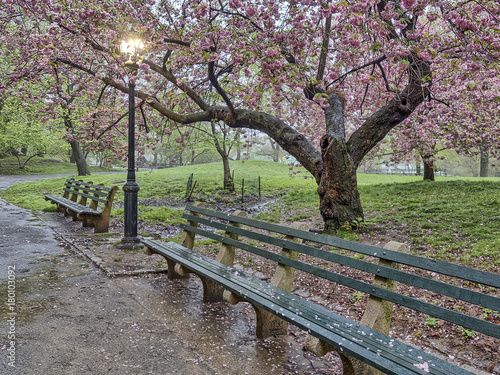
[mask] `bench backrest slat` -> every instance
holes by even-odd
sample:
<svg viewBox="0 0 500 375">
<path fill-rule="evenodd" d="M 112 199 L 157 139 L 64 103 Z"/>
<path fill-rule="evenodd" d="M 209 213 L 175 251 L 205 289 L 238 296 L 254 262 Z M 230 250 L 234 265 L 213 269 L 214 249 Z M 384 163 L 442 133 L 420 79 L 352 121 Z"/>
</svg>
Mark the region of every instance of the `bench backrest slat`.
<svg viewBox="0 0 500 375">
<path fill-rule="evenodd" d="M 110 195 L 110 191 L 101 189 L 102 185 L 90 185 L 93 187 L 84 186 L 80 186 L 75 184 L 71 184 L 67 183 L 65 189 L 69 190 L 73 192 L 73 190 L 77 190 L 81 192 L 87 192 L 85 193 L 95 194 L 99 196 L 107 197 Z"/>
<path fill-rule="evenodd" d="M 101 203 L 105 204 L 109 201 L 106 199 L 99 198 L 93 195 L 88 194 L 79 192 L 80 191 L 76 191 L 66 188 L 63 189 L 63 190 L 77 195 L 80 196 L 88 198 Z"/>
<path fill-rule="evenodd" d="M 103 191 L 97 190 L 94 188 L 90 188 L 84 187 L 86 188 L 82 188 L 81 190 L 89 194 L 94 194 L 98 196 L 107 197 L 111 194 L 110 193 L 106 191 Z"/>
<path fill-rule="evenodd" d="M 247 218 L 238 217 L 194 206 L 187 206 L 185 211 L 197 212 L 207 216 L 219 219 L 232 221 L 260 229 L 272 231 L 281 234 L 289 235 L 306 240 L 347 250 L 387 260 L 441 274 L 461 278 L 500 289 L 500 275 L 487 272 L 451 263 L 426 258 L 390 250 L 346 240 L 333 236 L 325 235 L 288 228 Z"/>
<path fill-rule="evenodd" d="M 197 227 L 181 224 L 182 229 L 192 232 L 241 249 L 276 262 L 288 265 L 294 268 L 366 293 L 433 316 L 437 318 L 443 319 L 473 330 L 495 337 L 500 338 L 500 326 L 484 320 L 473 317 L 407 296 L 361 281 L 330 271 L 277 254 L 259 248 Z M 216 223 L 212 223 L 209 225 L 216 225 Z M 284 240 L 279 240 L 282 244 Z"/>
<path fill-rule="evenodd" d="M 109 188 L 102 185 L 96 185 L 90 182 L 86 182 L 78 180 L 72 179 L 67 179 L 65 183 L 65 188 L 63 189 L 65 196 L 71 197 L 71 199 L 76 201 L 76 197 L 80 195 L 81 199 L 80 204 L 86 205 L 86 200 L 89 199 L 91 200 L 89 208 L 97 209 L 98 204 L 100 203 L 104 205 L 107 205 L 113 190 L 112 188 Z"/>
<path fill-rule="evenodd" d="M 84 186 L 87 187 L 95 188 L 97 187 L 102 188 L 101 190 L 108 192 L 108 193 L 112 191 L 112 188 L 107 187 L 93 184 L 86 182 L 81 181 L 79 184 Z M 79 182 L 77 180 L 71 179 L 69 179 L 65 180 L 69 183 L 75 182 Z"/>
<path fill-rule="evenodd" d="M 496 311 L 500 311 L 500 299 L 489 295 L 414 274 L 347 256 L 327 251 L 303 244 L 289 241 L 231 226 L 215 222 L 211 222 L 207 219 L 185 214 L 184 218 L 218 229 L 241 236 L 261 241 L 321 259 L 343 265 L 376 275 L 428 290 L 467 302 L 492 309 Z"/>
</svg>

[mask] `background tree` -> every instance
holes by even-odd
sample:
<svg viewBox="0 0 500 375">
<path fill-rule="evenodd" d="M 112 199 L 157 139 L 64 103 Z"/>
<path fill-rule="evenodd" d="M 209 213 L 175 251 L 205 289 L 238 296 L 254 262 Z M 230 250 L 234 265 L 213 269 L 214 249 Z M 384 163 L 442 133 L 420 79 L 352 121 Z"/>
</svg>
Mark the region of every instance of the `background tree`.
<svg viewBox="0 0 500 375">
<path fill-rule="evenodd" d="M 60 116 L 64 123 L 67 135 L 67 139 L 71 147 L 71 156 L 70 160 L 76 164 L 79 176 L 91 175 L 90 170 L 86 158 L 78 140 L 73 134 L 76 130 L 76 123 L 78 120 L 73 114 L 75 107 L 74 102 L 78 95 L 74 92 L 75 88 L 73 84 L 69 83 L 64 86 L 65 92 L 59 89 L 58 94 L 61 99 L 59 112 Z M 58 81 L 57 86 L 62 87 L 62 86 Z"/>
<path fill-rule="evenodd" d="M 213 121 L 209 123 L 200 123 L 193 126 L 198 132 L 202 142 L 207 146 L 215 148 L 222 161 L 223 167 L 223 183 L 224 189 L 227 189 L 232 192 L 234 191 L 234 181 L 233 181 L 229 163 L 230 155 L 234 148 L 246 147 L 246 143 L 242 144 L 241 140 L 242 138 L 246 139 L 246 134 L 241 135 L 241 132 L 232 130 L 228 125 L 221 121 Z"/>
<path fill-rule="evenodd" d="M 39 112 L 41 106 L 34 89 L 32 101 L 24 102 L 14 97 L 6 99 L 0 100 L 0 155 L 5 156 L 11 155 L 17 158 L 20 169 L 24 169 L 27 163 L 36 156 L 55 155 L 60 154 L 67 148 L 61 138 L 62 133 L 62 129 L 56 121 L 42 122 L 40 119 Z"/>
<path fill-rule="evenodd" d="M 7 80 L 36 79 L 54 64 L 76 79 L 81 73 L 127 94 L 127 79 L 139 79 L 141 84 L 136 96 L 151 109 L 179 124 L 220 121 L 235 129 L 248 128 L 266 133 L 305 167 L 317 181 L 321 213 L 328 231 L 349 223 L 357 223 L 364 217 L 357 188 L 356 170 L 365 157 L 397 126 L 406 120 L 425 101 L 440 102 L 442 93 L 454 91 L 464 75 L 474 84 L 484 81 L 486 72 L 498 72 L 500 4 L 496 1 L 392 0 L 315 1 L 311 0 L 194 1 L 145 1 L 138 7 L 136 1 L 126 0 L 112 5 L 96 1 L 73 1 L 69 7 L 64 1 L 41 2 L 5 0 L 1 11 L 3 20 L 2 41 L 19 47 L 25 58 L 8 75 Z M 127 77 L 123 66 L 124 58 L 115 53 L 118 42 L 131 28 L 144 37 L 147 52 L 138 77 Z M 217 94 L 216 100 L 206 101 L 203 96 L 213 88 Z M 487 76 L 492 87 L 498 87 L 498 76 Z M 10 94 L 3 78 L 0 94 Z"/>
<path fill-rule="evenodd" d="M 433 179 L 434 166 L 444 150 L 451 150 L 464 155 L 482 155 L 480 176 L 486 177 L 489 163 L 489 157 L 499 158 L 498 147 L 500 143 L 499 118 L 498 110 L 500 102 L 498 94 L 498 84 L 495 79 L 477 83 L 471 79 L 471 74 L 456 74 L 461 83 L 456 85 L 453 90 L 447 90 L 448 86 L 442 87 L 442 82 L 435 83 L 433 89 L 441 93 L 440 100 L 426 101 L 390 138 L 391 142 L 387 143 L 390 147 L 393 162 L 410 162 L 417 159 L 424 164 L 424 179 Z M 486 77 L 495 78 L 498 72 L 498 64 L 475 64 L 474 68 Z"/>
</svg>

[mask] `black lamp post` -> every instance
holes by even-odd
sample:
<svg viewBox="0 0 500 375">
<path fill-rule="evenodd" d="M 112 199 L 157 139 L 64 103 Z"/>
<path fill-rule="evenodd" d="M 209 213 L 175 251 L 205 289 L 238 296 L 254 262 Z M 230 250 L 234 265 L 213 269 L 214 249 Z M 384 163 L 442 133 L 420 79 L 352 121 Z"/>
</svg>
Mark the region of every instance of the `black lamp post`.
<svg viewBox="0 0 500 375">
<path fill-rule="evenodd" d="M 131 56 L 125 65 L 130 71 L 131 75 L 128 86 L 129 90 L 128 103 L 129 101 L 128 120 L 128 162 L 127 181 L 123 187 L 124 195 L 124 236 L 119 247 L 129 249 L 142 246 L 137 233 L 138 209 L 138 196 L 139 186 L 136 181 L 135 170 L 135 83 L 132 77 L 137 74 L 138 67 L 138 63 L 133 60 L 137 55 L 137 51 L 143 43 L 137 39 L 132 41 L 122 43 L 122 52 Z"/>
</svg>

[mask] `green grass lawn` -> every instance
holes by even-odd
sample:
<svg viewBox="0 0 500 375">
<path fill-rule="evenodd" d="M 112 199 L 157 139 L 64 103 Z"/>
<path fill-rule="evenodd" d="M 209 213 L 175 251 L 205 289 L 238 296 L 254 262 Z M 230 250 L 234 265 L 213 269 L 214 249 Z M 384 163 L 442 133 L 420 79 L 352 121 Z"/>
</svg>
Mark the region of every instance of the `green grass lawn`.
<svg viewBox="0 0 500 375">
<path fill-rule="evenodd" d="M 402 228 L 410 235 L 414 249 L 423 251 L 430 247 L 435 251 L 435 256 L 446 259 L 460 258 L 463 264 L 479 260 L 483 264 L 490 262 L 500 266 L 500 179 L 464 179 L 462 180 L 444 180 L 433 182 L 416 182 L 404 184 L 395 183 L 379 186 L 361 186 L 360 192 L 364 209 L 370 213 L 366 225 L 383 225 L 387 228 Z"/>
<path fill-rule="evenodd" d="M 215 187 L 221 188 L 223 177 L 222 164 L 216 163 L 206 164 L 167 169 L 142 171 L 136 172 L 136 179 L 140 187 L 139 200 L 174 198 L 180 200 L 184 198 L 188 179 L 191 173 L 193 174 L 193 181 L 197 181 L 196 193 L 215 194 Z M 241 185 L 241 180 L 245 179 L 246 192 L 258 193 L 258 178 L 261 177 L 261 192 L 263 196 L 280 196 L 291 190 L 315 187 L 315 182 L 310 178 L 305 179 L 302 175 L 289 177 L 289 167 L 284 164 L 256 161 L 243 162 L 231 162 L 231 168 L 234 172 L 234 178 L 237 191 Z M 62 188 L 66 177 L 17 184 L 1 194 L 6 199 L 13 203 L 23 207 L 38 210 L 54 211 L 54 206 L 44 200 L 43 194 L 62 194 Z M 121 174 L 81 176 L 72 176 L 96 183 L 103 183 L 107 186 L 118 184 L 121 188 L 126 181 L 126 173 Z M 123 202 L 123 193 L 120 189 L 115 200 Z M 242 194 L 239 190 L 236 194 Z"/>
<path fill-rule="evenodd" d="M 497 270 L 500 265 L 500 178 L 481 179 L 477 178 L 439 178 L 434 182 L 424 182 L 421 177 L 413 176 L 358 174 L 358 183 L 366 221 L 361 232 L 365 234 L 398 231 L 409 239 L 412 251 L 445 260 L 451 260 L 487 269 Z M 288 166 L 271 162 L 250 161 L 231 163 L 237 188 L 241 185 L 241 179 L 245 179 L 246 191 L 256 193 L 258 177 L 261 177 L 262 196 L 277 200 L 266 208 L 267 212 L 256 217 L 264 220 L 275 221 L 286 220 L 291 221 L 304 220 L 318 216 L 318 199 L 315 182 L 304 172 L 290 178 Z M 222 192 L 222 166 L 219 162 L 178 168 L 137 172 L 137 180 L 140 187 L 139 198 L 140 202 L 165 200 L 183 205 L 187 181 L 191 172 L 197 183 L 196 192 L 209 197 Z M 17 205 L 37 210 L 55 211 L 55 207 L 44 200 L 43 195 L 47 193 L 61 194 L 64 178 L 17 184 L 1 193 L 2 197 Z M 139 205 L 139 219 L 152 223 L 174 223 L 179 221 L 181 208 L 158 207 Z M 120 186 L 116 201 L 123 201 L 122 187 L 127 177 L 125 173 L 121 174 L 88 176 L 83 180 Z M 114 208 L 112 215 L 119 218 L 123 215 L 123 209 Z M 341 234 L 355 240 L 361 233 L 354 232 Z"/>
</svg>

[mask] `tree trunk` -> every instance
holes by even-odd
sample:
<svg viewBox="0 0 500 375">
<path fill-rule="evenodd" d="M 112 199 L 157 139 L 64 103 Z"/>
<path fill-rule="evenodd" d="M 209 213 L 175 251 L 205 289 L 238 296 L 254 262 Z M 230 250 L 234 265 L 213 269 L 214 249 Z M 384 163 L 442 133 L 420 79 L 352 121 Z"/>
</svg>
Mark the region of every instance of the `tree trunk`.
<svg viewBox="0 0 500 375">
<path fill-rule="evenodd" d="M 230 191 L 230 192 L 234 192 L 235 188 L 234 187 L 234 181 L 232 181 L 228 155 L 221 155 L 223 161 L 224 181 L 224 189 L 226 189 Z"/>
<path fill-rule="evenodd" d="M 326 135 L 321 138 L 321 149 L 323 160 L 324 171 L 321 175 L 318 188 L 318 192 L 320 199 L 320 211 L 325 224 L 325 232 L 332 233 L 339 228 L 357 228 L 362 221 L 364 217 L 358 190 L 357 183 L 356 168 L 352 160 L 348 155 L 345 142 L 332 136 Z"/>
<path fill-rule="evenodd" d="M 279 162 L 280 160 L 280 153 L 281 149 L 278 143 L 274 142 L 275 141 L 271 138 L 269 138 L 269 142 L 270 142 L 273 153 L 272 157 L 274 162 Z"/>
<path fill-rule="evenodd" d="M 365 156 L 397 125 L 406 119 L 422 101 L 426 92 L 412 77 L 411 84 L 368 118 L 361 127 L 356 130 L 347 141 L 344 122 L 345 99 L 341 93 L 335 90 L 323 91 L 315 86 L 307 87 L 304 91 L 307 98 L 312 99 L 318 94 L 327 94 L 329 107 L 324 108 L 326 131 L 321 140 L 321 152 L 318 152 L 306 137 L 277 118 L 265 113 L 237 110 L 238 120 L 235 126 L 260 130 L 271 136 L 281 147 L 296 158 L 316 179 L 320 201 L 320 212 L 325 223 L 325 232 L 332 232 L 341 227 L 357 227 L 364 220 L 364 216 L 357 186 L 357 168 Z"/>
<path fill-rule="evenodd" d="M 72 150 L 68 150 L 69 163 L 75 163 L 75 158 L 74 160 L 73 152 Z"/>
<path fill-rule="evenodd" d="M 423 159 L 424 169 L 424 181 L 428 180 L 429 181 L 435 181 L 435 173 L 434 163 L 432 159 Z"/>
<path fill-rule="evenodd" d="M 82 150 L 78 141 L 69 142 L 71 147 L 72 151 L 70 155 L 70 160 L 72 159 L 76 163 L 79 176 L 91 175 L 88 165 Z M 65 124 L 66 130 L 74 129 L 70 114 L 70 111 L 66 105 L 62 105 L 63 110 L 63 114 L 62 116 Z"/>
<path fill-rule="evenodd" d="M 483 145 L 482 145 L 480 149 L 480 172 L 479 176 L 482 177 L 488 177 L 489 161 L 489 153 L 487 148 Z"/>
<path fill-rule="evenodd" d="M 196 154 L 194 149 L 191 149 L 191 159 L 190 164 L 193 165 L 194 165 Z"/>
<path fill-rule="evenodd" d="M 89 167 L 81 149 L 79 142 L 75 141 L 71 142 L 70 143 L 72 151 L 72 155 L 77 166 L 79 176 L 91 175 L 89 168 Z"/>
<path fill-rule="evenodd" d="M 223 162 L 224 181 L 223 182 L 224 189 L 231 191 L 229 192 L 234 192 L 235 188 L 234 187 L 234 181 L 232 181 L 230 168 L 229 161 L 229 153 L 227 150 L 224 141 L 221 146 L 221 144 L 215 135 L 216 131 L 214 121 L 211 125 L 212 129 L 212 134 L 214 134 L 213 140 L 217 151 L 221 157 Z"/>
<path fill-rule="evenodd" d="M 241 160 L 241 146 L 239 142 L 240 138 L 241 138 L 241 134 L 237 133 L 237 138 L 238 142 L 236 144 L 236 155 L 235 160 L 237 161 Z"/>
</svg>

